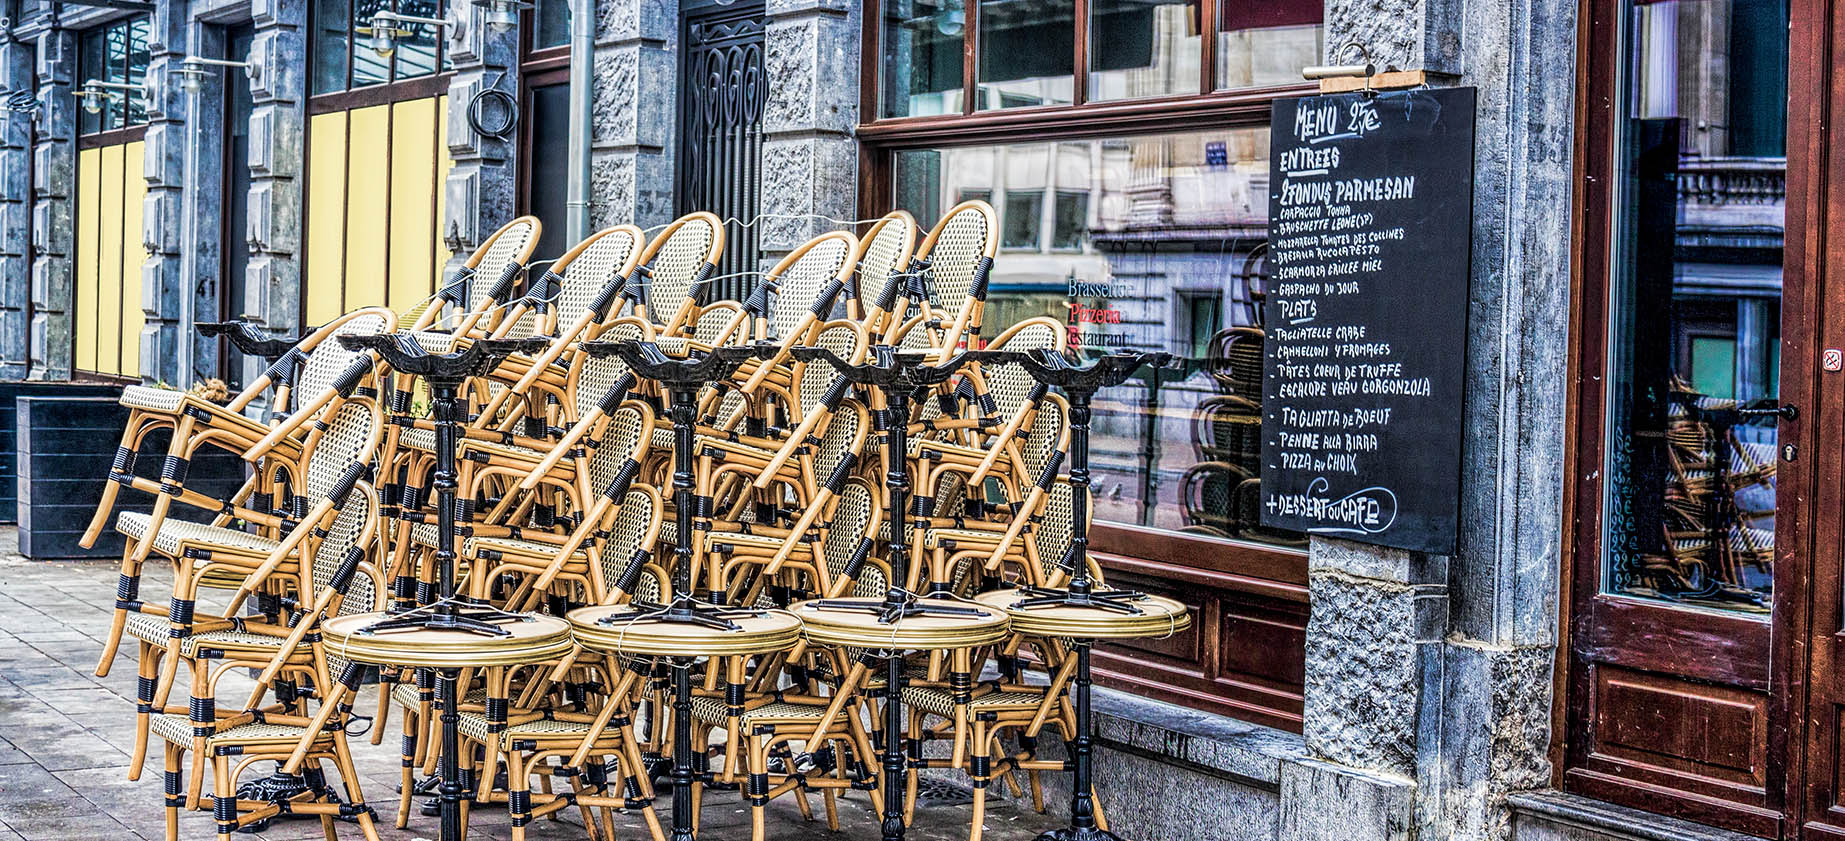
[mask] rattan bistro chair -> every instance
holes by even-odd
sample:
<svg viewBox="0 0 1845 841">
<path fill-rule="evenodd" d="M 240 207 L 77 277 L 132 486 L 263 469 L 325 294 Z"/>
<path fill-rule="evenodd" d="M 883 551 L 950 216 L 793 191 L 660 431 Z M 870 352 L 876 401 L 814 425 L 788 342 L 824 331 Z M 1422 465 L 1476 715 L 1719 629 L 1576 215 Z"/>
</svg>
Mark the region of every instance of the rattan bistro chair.
<svg viewBox="0 0 1845 841">
<path fill-rule="evenodd" d="M 716 215 L 708 212 L 695 212 L 681 217 L 668 224 L 659 235 L 650 241 L 621 293 L 632 301 L 638 312 L 666 336 L 688 335 L 698 320 L 699 308 L 706 303 L 710 278 L 714 273 L 725 243 L 724 226 Z"/>
<path fill-rule="evenodd" d="M 286 531 L 278 540 L 227 527 L 170 518 L 156 524 L 149 515 L 126 511 L 118 517 L 117 529 L 129 539 L 125 557 L 145 543 L 176 566 L 170 610 L 163 614 L 138 603 L 119 603 L 111 638 L 117 644 L 123 632 L 141 642 L 138 724 L 133 774 L 144 756 L 148 721 L 153 712 L 164 710 L 178 667 L 197 633 L 238 628 L 248 623 L 234 614 L 246 596 L 269 583 L 271 575 L 290 583 L 296 602 L 312 598 L 302 558 L 313 557 L 352 491 L 368 471 L 381 436 L 382 416 L 375 400 L 361 396 L 345 402 L 313 430 L 306 443 L 307 457 L 301 480 L 304 504 L 296 521 L 237 506 L 218 514 L 220 519 L 235 517 Z M 196 594 L 204 582 L 225 574 L 242 581 L 225 616 L 195 619 Z M 104 656 L 113 658 L 113 647 Z"/>
<path fill-rule="evenodd" d="M 997 213 L 985 201 L 973 200 L 956 205 L 944 215 L 926 237 L 911 264 L 910 271 L 918 275 L 901 290 L 890 312 L 893 318 L 884 342 L 897 345 L 910 330 L 925 329 L 929 334 L 929 345 L 937 350 L 930 360 L 935 363 L 947 359 L 964 340 L 979 335 L 989 275 L 999 243 Z M 920 306 L 923 314 L 917 319 L 904 320 L 910 305 Z"/>
<path fill-rule="evenodd" d="M 917 229 L 915 219 L 907 211 L 895 210 L 874 222 L 861 238 L 848 298 L 849 316 L 862 321 L 871 335 L 881 337 L 885 335 L 899 291 L 905 281 L 901 274 L 906 271 L 915 252 Z"/>
<path fill-rule="evenodd" d="M 151 523 L 160 523 L 175 498 L 199 507 L 215 507 L 223 503 L 185 487 L 189 463 L 203 446 L 220 447 L 246 456 L 277 428 L 293 431 L 320 415 L 333 402 L 351 394 L 371 375 L 372 357 L 367 353 L 348 350 L 335 337 L 385 332 L 395 317 L 388 309 L 368 308 L 344 315 L 315 331 L 277 359 L 267 371 L 229 403 L 221 405 L 191 393 L 150 386 L 126 386 L 119 402 L 131 410 L 97 509 L 80 543 L 92 547 L 107 524 L 122 485 L 155 495 Z M 149 434 L 162 428 L 173 431 L 158 481 L 134 475 L 136 452 Z M 134 601 L 132 581 L 148 551 L 146 546 L 131 558 L 137 569 L 123 569 L 123 601 Z M 245 411 L 266 395 L 270 417 L 278 419 L 276 427 L 246 415 Z M 269 472 L 260 472 L 242 491 L 269 491 Z M 300 459 L 298 444 L 276 452 L 280 459 L 290 462 Z M 106 674 L 108 662 L 105 658 L 97 674 Z"/>
<path fill-rule="evenodd" d="M 400 317 L 398 328 L 409 330 L 434 330 L 459 334 L 489 334 L 497 324 L 499 308 L 510 299 L 532 253 L 540 239 L 542 224 L 536 217 L 524 216 L 514 219 L 488 236 L 436 293 Z"/>
<path fill-rule="evenodd" d="M 380 608 L 382 575 L 368 559 L 378 515 L 377 497 L 371 485 L 360 482 L 346 495 L 336 515 L 313 546 L 298 610 L 281 623 L 249 622 L 189 636 L 180 650 L 193 672 L 192 695 L 185 712 L 166 712 L 153 717 L 150 730 L 166 743 L 167 839 L 174 839 L 179 808 L 203 809 L 200 788 L 205 766 L 213 768 L 212 806 L 221 841 L 240 828 L 267 820 L 282 812 L 324 815 L 323 828 L 331 840 L 331 817 L 356 818 L 367 838 L 376 839 L 372 810 L 366 805 L 344 732 L 352 712 L 349 705 L 330 704 L 311 717 L 304 706 L 311 694 L 298 688 L 330 686 L 331 676 L 353 665 L 325 651 L 316 631 L 323 617 L 364 612 Z M 306 788 L 284 800 L 261 800 L 239 791 L 235 780 L 255 761 L 273 760 L 290 773 L 301 773 Z M 216 710 L 221 679 L 248 669 L 259 670 L 256 692 L 240 711 L 225 716 Z M 332 762 L 344 789 L 345 803 L 327 787 L 324 762 Z M 190 750 L 195 759 L 190 790 L 181 784 L 182 755 Z M 258 701 L 274 680 L 278 704 L 259 708 Z"/>
</svg>

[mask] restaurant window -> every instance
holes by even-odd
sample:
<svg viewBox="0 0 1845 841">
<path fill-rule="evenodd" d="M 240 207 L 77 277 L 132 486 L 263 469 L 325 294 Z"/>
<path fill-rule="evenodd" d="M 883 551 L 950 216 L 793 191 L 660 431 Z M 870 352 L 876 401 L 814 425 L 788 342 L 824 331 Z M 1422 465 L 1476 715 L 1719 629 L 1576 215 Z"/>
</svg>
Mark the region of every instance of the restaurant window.
<svg viewBox="0 0 1845 841">
<path fill-rule="evenodd" d="M 860 138 L 866 147 L 863 215 L 906 209 L 926 228 L 956 203 L 980 198 L 995 207 L 999 242 L 980 330 L 983 341 L 1026 319 L 1047 316 L 1064 325 L 1072 350 L 1087 357 L 1127 349 L 1172 352 L 1180 361 L 1169 369 L 1142 369 L 1096 403 L 1091 464 L 1095 485 L 1091 547 L 1114 583 L 1186 601 L 1209 633 L 1103 648 L 1098 656 L 1105 683 L 1285 729 L 1299 730 L 1307 607 L 1305 535 L 1260 526 L 1261 369 L 1266 335 L 1260 319 L 1268 204 L 1268 98 L 1309 93 L 1299 69 L 1319 62 L 1319 0 L 1265 0 L 1233 13 L 1201 0 L 1140 3 L 1094 0 L 1084 5 L 1053 0 L 884 0 L 867 6 L 872 26 L 864 64 L 878 75 L 867 83 Z"/>
<path fill-rule="evenodd" d="M 1220 11 L 1208 16 L 1203 0 L 1130 1 L 1093 0 L 1082 17 L 1074 0 L 887 0 L 879 9 L 878 50 L 868 66 L 879 67 L 879 103 L 873 112 L 884 118 L 932 116 L 1200 94 L 1211 91 L 1288 85 L 1298 81 L 1301 66 L 1317 63 L 1322 49 L 1322 0 L 1245 0 L 1215 4 Z M 1087 20 L 1087 32 L 1078 32 L 1078 20 Z"/>
<path fill-rule="evenodd" d="M 142 86 L 150 60 L 148 41 L 150 22 L 147 16 L 139 15 L 84 31 L 79 38 L 79 83 L 93 81 Z M 86 108 L 78 109 L 79 133 L 87 135 L 143 125 L 148 121 L 145 104 L 141 95 L 111 91 L 100 100 L 100 109 L 94 114 Z"/>
<path fill-rule="evenodd" d="M 311 65 L 312 93 L 318 95 L 432 76 L 451 65 L 445 51 L 445 28 L 431 24 L 404 22 L 399 27 L 411 34 L 395 39 L 395 49 L 386 57 L 371 48 L 370 38 L 354 35 L 354 27 L 370 27 L 374 13 L 388 11 L 411 17 L 444 19 L 445 11 L 443 0 L 314 0 L 312 11 Z"/>
</svg>

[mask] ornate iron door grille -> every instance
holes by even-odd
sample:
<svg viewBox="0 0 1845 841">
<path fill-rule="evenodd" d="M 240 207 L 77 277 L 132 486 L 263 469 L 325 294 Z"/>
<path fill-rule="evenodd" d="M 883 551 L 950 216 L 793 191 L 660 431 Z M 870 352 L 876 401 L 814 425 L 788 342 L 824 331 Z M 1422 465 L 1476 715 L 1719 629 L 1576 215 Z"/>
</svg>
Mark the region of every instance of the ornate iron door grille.
<svg viewBox="0 0 1845 841">
<path fill-rule="evenodd" d="M 760 212 L 762 118 L 767 91 L 764 69 L 763 5 L 757 3 L 715 7 L 690 13 L 685 18 L 683 78 L 675 196 L 677 213 L 708 210 L 726 220 L 726 247 L 717 268 L 720 276 L 758 270 L 760 225 L 744 226 Z M 716 298 L 742 300 L 754 286 L 754 277 L 727 277 L 717 282 Z"/>
</svg>

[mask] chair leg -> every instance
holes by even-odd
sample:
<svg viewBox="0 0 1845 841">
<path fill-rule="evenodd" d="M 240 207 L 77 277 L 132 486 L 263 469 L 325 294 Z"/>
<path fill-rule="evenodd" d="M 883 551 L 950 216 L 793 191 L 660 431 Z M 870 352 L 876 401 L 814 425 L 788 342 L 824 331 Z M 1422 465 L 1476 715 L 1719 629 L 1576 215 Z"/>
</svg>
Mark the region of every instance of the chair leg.
<svg viewBox="0 0 1845 841">
<path fill-rule="evenodd" d="M 747 768 L 747 798 L 750 808 L 752 841 L 766 841 L 765 813 L 768 797 L 768 746 L 765 735 L 753 732 L 749 737 Z M 735 765 L 740 757 L 727 757 L 727 764 Z"/>
<path fill-rule="evenodd" d="M 404 717 L 400 792 L 399 802 L 395 825 L 399 829 L 407 829 L 415 782 L 416 764 L 415 760 L 419 741 L 416 723 L 417 718 L 411 711 L 406 709 Z"/>
<path fill-rule="evenodd" d="M 366 805 L 348 744 L 343 733 L 334 735 L 335 745 L 334 761 L 349 804 L 357 809 L 357 820 L 367 841 L 379 841 L 372 812 L 369 808 L 358 808 Z"/>
<path fill-rule="evenodd" d="M 230 841 L 237 828 L 237 805 L 235 788 L 231 773 L 230 757 L 213 755 L 211 759 L 214 775 L 213 791 L 214 811 L 218 841 Z"/>
<path fill-rule="evenodd" d="M 182 780 L 181 757 L 181 748 L 172 742 L 165 742 L 165 766 L 164 770 L 165 802 L 165 841 L 178 841 L 178 822 L 180 810 L 184 804 L 184 788 Z"/>
<path fill-rule="evenodd" d="M 526 834 L 526 826 L 531 820 L 531 802 L 530 777 L 533 769 L 526 765 L 524 753 L 516 751 L 508 751 L 505 756 L 507 776 L 508 809 L 512 841 L 524 841 Z M 593 823 L 585 823 L 593 834 Z M 498 739 L 498 733 L 489 737 Z"/>
<path fill-rule="evenodd" d="M 984 828 L 985 805 L 987 790 L 990 780 L 990 764 L 989 741 L 986 722 L 977 720 L 973 724 L 973 732 L 971 742 L 975 750 L 970 758 L 969 769 L 972 786 L 972 812 L 970 834 L 970 841 L 981 841 Z"/>
<path fill-rule="evenodd" d="M 147 751 L 154 691 L 156 656 L 149 650 L 154 647 L 142 641 L 139 646 L 136 725 L 135 740 L 128 775 L 129 781 L 136 781 L 140 778 Z"/>
</svg>

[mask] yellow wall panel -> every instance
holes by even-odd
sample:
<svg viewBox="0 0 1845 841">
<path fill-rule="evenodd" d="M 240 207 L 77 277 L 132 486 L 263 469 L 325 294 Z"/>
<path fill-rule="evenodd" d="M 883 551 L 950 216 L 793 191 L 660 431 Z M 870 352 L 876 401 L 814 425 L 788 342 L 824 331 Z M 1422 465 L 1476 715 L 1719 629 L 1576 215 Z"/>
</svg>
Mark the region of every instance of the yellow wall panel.
<svg viewBox="0 0 1845 841">
<path fill-rule="evenodd" d="M 446 245 L 447 226 L 446 217 L 446 189 L 447 177 L 454 164 L 449 152 L 447 131 L 448 97 L 444 95 L 437 97 L 437 172 L 435 181 L 436 199 L 435 221 L 436 227 L 434 250 L 435 255 L 434 264 L 439 283 L 447 278 L 442 277 L 443 268 L 453 255 Z"/>
<path fill-rule="evenodd" d="M 138 141 L 125 145 L 124 154 L 123 226 L 123 250 L 121 301 L 121 373 L 126 376 L 139 376 L 140 335 L 145 323 L 145 314 L 142 307 L 142 268 L 147 256 L 143 239 L 143 202 L 146 192 L 143 161 L 145 143 Z"/>
<path fill-rule="evenodd" d="M 324 324 L 343 313 L 342 289 L 344 270 L 346 152 L 347 148 L 347 116 L 345 112 L 331 112 L 310 118 L 307 187 L 307 234 L 304 320 L 309 328 Z"/>
<path fill-rule="evenodd" d="M 120 369 L 121 307 L 122 264 L 124 249 L 123 213 L 124 163 L 124 147 L 117 145 L 101 148 L 101 197 L 97 204 L 101 215 L 98 235 L 99 251 L 97 339 L 97 372 L 115 375 Z"/>
<path fill-rule="evenodd" d="M 73 209 L 76 225 L 75 288 L 73 297 L 74 319 L 74 366 L 77 370 L 96 371 L 96 356 L 98 277 L 97 267 L 100 182 L 100 149 L 92 148 L 79 151 L 77 165 L 77 194 Z"/>
<path fill-rule="evenodd" d="M 380 105 L 348 111 L 350 124 L 347 181 L 345 264 L 345 311 L 384 303 L 387 297 L 386 274 L 388 264 L 390 105 Z"/>
<path fill-rule="evenodd" d="M 397 103 L 393 107 L 390 156 L 389 285 L 389 306 L 398 313 L 408 312 L 431 294 L 433 270 L 431 258 L 431 241 L 435 236 L 434 201 L 437 130 L 435 125 L 437 114 L 435 97 Z"/>
</svg>

